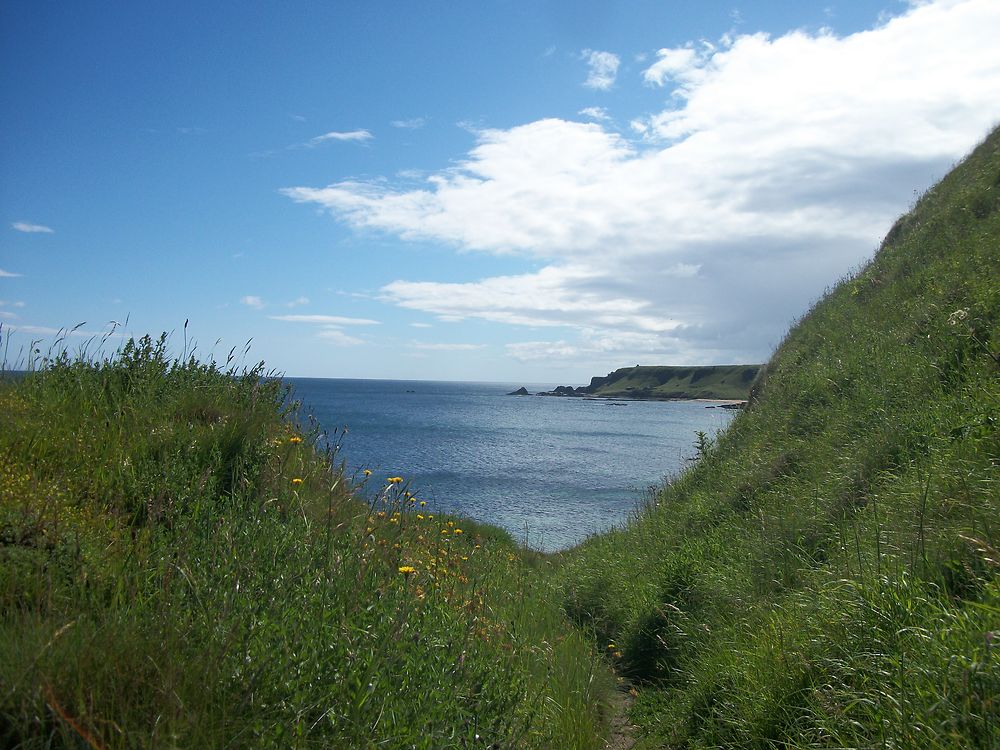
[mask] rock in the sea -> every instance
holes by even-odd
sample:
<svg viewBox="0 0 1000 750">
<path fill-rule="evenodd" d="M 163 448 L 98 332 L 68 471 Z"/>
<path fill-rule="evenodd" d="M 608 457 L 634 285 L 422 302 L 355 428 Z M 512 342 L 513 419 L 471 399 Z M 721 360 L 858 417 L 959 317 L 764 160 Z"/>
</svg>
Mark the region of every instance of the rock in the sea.
<svg viewBox="0 0 1000 750">
<path fill-rule="evenodd" d="M 522 387 L 517 390 L 509 393 L 508 395 L 516 395 L 521 396 L 526 395 L 530 395 L 525 387 Z"/>
</svg>

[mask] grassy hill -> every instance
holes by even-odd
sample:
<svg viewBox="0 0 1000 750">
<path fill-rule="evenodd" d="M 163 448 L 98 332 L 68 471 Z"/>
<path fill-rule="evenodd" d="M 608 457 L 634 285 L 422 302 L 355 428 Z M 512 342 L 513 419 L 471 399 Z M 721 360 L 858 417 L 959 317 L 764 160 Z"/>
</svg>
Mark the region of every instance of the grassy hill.
<svg viewBox="0 0 1000 750">
<path fill-rule="evenodd" d="M 561 574 L 565 611 L 589 630 L 639 690 L 631 714 L 644 732 L 639 747 L 827 747 L 990 748 L 1000 746 L 1000 313 L 1000 132 L 995 132 L 891 229 L 873 263 L 838 285 L 793 328 L 757 380 L 751 404 L 691 469 L 665 486 L 626 528 L 595 538 L 566 554 Z"/>
<path fill-rule="evenodd" d="M 279 383 L 258 367 L 242 370 L 167 358 L 164 341 L 143 338 L 103 361 L 59 356 L 19 378 L 0 378 L 0 748 L 425 748 L 601 746 L 602 706 L 611 678 L 580 632 L 567 631 L 552 582 L 539 576 L 539 556 L 521 550 L 499 529 L 441 515 L 396 476 L 380 486 L 343 476 L 336 455 L 316 452 L 316 426 L 302 428 Z"/>
<path fill-rule="evenodd" d="M 591 395 L 645 399 L 708 399 L 747 400 L 761 365 L 702 366 L 696 367 L 654 366 L 638 366 L 621 368 L 603 377 L 594 377 L 589 386 L 576 390 Z"/>
</svg>

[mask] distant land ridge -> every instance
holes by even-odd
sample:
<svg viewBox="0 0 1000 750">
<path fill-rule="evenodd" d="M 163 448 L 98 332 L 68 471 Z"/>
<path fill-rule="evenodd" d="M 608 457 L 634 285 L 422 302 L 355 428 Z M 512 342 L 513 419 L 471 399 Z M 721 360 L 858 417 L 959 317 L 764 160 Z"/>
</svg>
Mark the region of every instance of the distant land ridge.
<svg viewBox="0 0 1000 750">
<path fill-rule="evenodd" d="M 560 386 L 553 390 L 539 395 L 563 396 L 591 396 L 598 397 L 657 400 L 676 399 L 706 399 L 743 401 L 747 399 L 762 367 L 758 364 L 694 366 L 639 366 L 620 368 L 602 377 L 596 375 L 586 387 Z M 522 388 L 511 395 L 527 395 L 526 389 Z"/>
</svg>

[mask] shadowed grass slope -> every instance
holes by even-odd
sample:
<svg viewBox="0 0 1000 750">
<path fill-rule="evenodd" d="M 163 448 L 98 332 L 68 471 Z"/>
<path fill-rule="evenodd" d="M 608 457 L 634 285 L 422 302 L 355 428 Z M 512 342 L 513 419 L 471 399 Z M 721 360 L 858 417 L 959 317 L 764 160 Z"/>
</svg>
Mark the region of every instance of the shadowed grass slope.
<svg viewBox="0 0 1000 750">
<path fill-rule="evenodd" d="M 872 263 L 834 288 L 793 328 L 757 381 L 751 405 L 689 471 L 667 485 L 626 528 L 591 540 L 567 555 L 561 575 L 566 611 L 589 628 L 642 690 L 633 710 L 649 747 L 842 747 L 985 748 L 1000 746 L 1000 666 L 995 646 L 1000 638 L 1000 257 L 1000 132 L 995 132 L 895 225 Z"/>
<path fill-rule="evenodd" d="M 333 455 L 316 452 L 317 430 L 300 433 L 280 382 L 257 368 L 240 372 L 166 357 L 165 339 L 132 341 L 108 360 L 59 356 L 23 377 L 0 380 L 0 746 L 30 748 L 240 747 L 327 748 L 599 747 L 606 676 L 584 637 L 567 628 L 542 560 L 525 557 L 501 530 L 435 514 L 397 478 L 381 487 L 348 487 Z"/>
</svg>

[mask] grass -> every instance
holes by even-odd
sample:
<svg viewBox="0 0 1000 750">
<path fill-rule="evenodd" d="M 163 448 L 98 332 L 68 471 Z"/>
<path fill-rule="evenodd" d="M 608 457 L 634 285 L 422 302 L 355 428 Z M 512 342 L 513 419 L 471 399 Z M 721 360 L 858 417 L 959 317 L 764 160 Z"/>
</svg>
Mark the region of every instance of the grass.
<svg viewBox="0 0 1000 750">
<path fill-rule="evenodd" d="M 348 484 L 334 451 L 320 452 L 318 427 L 302 426 L 279 381 L 262 369 L 168 358 L 165 339 L 130 341 L 111 357 L 58 355 L 30 362 L 27 376 L 0 379 L 0 745 L 25 748 L 142 747 L 601 748 L 608 729 L 614 669 L 635 690 L 630 712 L 643 748 L 994 748 L 1000 745 L 1000 575 L 1000 134 L 997 130 L 893 227 L 874 260 L 831 290 L 791 331 L 754 382 L 749 405 L 714 442 L 700 436 L 697 463 L 658 490 L 629 523 L 554 557 L 520 549 L 500 530 L 435 513 L 403 479 L 376 486 Z"/>
<path fill-rule="evenodd" d="M 316 451 L 317 431 L 300 432 L 281 383 L 259 367 L 241 370 L 167 358 L 166 341 L 144 338 L 106 359 L 57 357 L 25 376 L 0 382 L 0 745 L 15 747 L 417 747 L 599 747 L 602 703 L 610 678 L 580 633 L 567 630 L 543 562 L 528 558 L 499 530 L 436 514 L 400 481 L 378 487 L 348 486 L 334 455 Z"/>
<path fill-rule="evenodd" d="M 844 747 L 987 748 L 1000 746 L 1000 677 L 995 650 L 1000 631 L 1000 212 L 1000 132 L 994 133 L 893 228 L 874 261 L 832 289 L 791 331 L 755 383 L 751 405 L 713 445 L 703 445 L 697 465 L 665 486 L 626 528 L 598 537 L 567 553 L 561 571 L 565 608 L 572 618 L 615 647 L 618 669 L 642 687 L 632 712 L 648 747 Z"/>
</svg>

